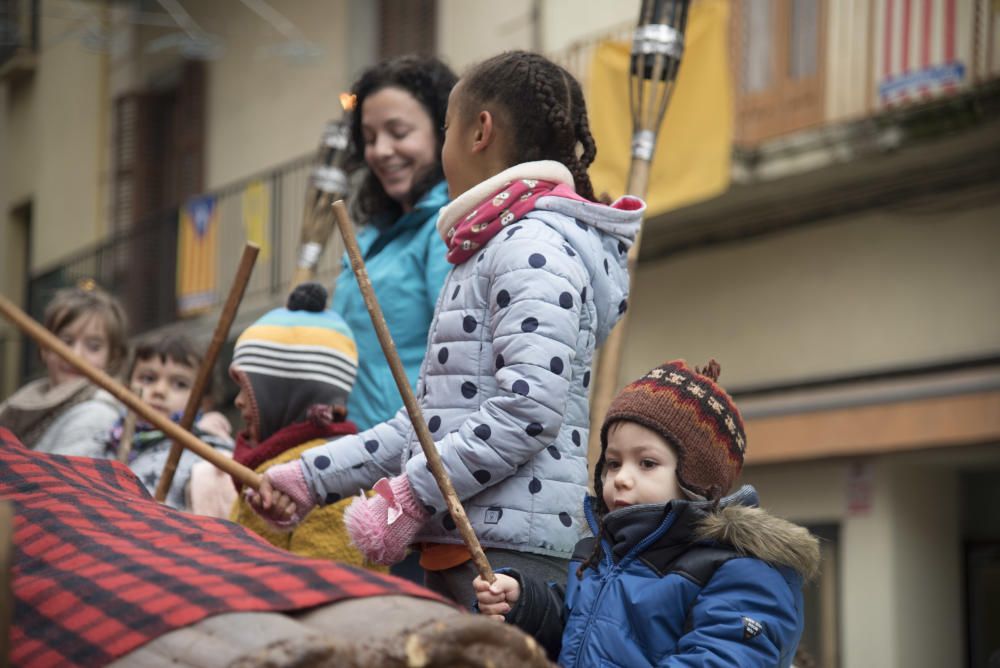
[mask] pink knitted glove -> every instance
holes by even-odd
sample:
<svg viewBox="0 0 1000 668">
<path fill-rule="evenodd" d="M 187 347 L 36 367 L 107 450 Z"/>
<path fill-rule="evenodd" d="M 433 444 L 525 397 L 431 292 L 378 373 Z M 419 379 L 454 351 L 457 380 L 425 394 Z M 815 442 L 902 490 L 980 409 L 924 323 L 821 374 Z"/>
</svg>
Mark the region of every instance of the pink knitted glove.
<svg viewBox="0 0 1000 668">
<path fill-rule="evenodd" d="M 351 540 L 368 560 L 385 565 L 391 565 L 403 560 L 408 546 L 429 517 L 413 493 L 405 474 L 391 479 L 382 478 L 373 487 L 374 495 L 369 498 L 362 496 L 355 499 L 345 512 L 345 524 Z"/>
<path fill-rule="evenodd" d="M 248 488 L 244 488 L 244 493 L 253 510 L 275 528 L 286 530 L 293 528 L 306 516 L 316 503 L 305 479 L 300 461 L 296 460 L 271 467 L 264 473 L 260 493 Z M 289 498 L 295 505 L 295 512 L 287 517 L 281 512 L 274 499 L 274 492 L 280 492 Z M 271 496 L 269 508 L 264 508 L 264 495 Z"/>
</svg>

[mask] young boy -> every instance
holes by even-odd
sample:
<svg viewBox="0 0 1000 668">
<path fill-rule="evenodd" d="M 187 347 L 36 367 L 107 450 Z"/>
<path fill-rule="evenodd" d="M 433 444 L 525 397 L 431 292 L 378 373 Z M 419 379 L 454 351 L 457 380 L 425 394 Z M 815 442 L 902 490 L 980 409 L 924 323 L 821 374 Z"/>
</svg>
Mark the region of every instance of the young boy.
<svg viewBox="0 0 1000 668">
<path fill-rule="evenodd" d="M 181 419 L 203 357 L 188 338 L 180 335 L 168 335 L 138 343 L 128 377 L 132 390 L 141 392 L 143 400 L 153 408 L 177 422 Z M 173 443 L 162 432 L 141 420 L 137 423 L 127 461 L 129 465 L 150 493 L 154 494 Z M 186 449 L 179 460 L 172 484 L 165 501 L 171 507 L 184 510 L 191 510 L 190 498 L 192 469 L 201 459 Z M 228 423 L 220 414 L 212 412 L 199 416 L 194 431 L 195 435 L 220 450 L 231 452 L 232 446 Z M 109 435 L 105 456 L 115 459 L 120 451 L 123 423 L 121 418 Z"/>
<path fill-rule="evenodd" d="M 560 665 L 663 665 L 790 666 L 803 629 L 801 582 L 816 573 L 819 557 L 817 540 L 804 529 L 759 510 L 756 492 L 749 485 L 726 497 L 741 471 L 745 449 L 743 422 L 730 397 L 716 383 L 720 366 L 713 360 L 705 370 L 691 369 L 682 361 L 667 362 L 625 388 L 613 401 L 601 430 L 602 454 L 595 471 L 595 497 L 588 498 L 585 510 L 595 536 L 578 544 L 565 590 L 502 568 L 492 586 L 478 577 L 474 583 L 480 612 L 513 623 L 535 636 Z"/>
<path fill-rule="evenodd" d="M 297 459 L 307 449 L 345 435 L 357 433 L 356 425 L 346 419 L 348 398 L 358 369 L 357 349 L 351 330 L 339 315 L 326 309 L 327 292 L 319 283 L 303 283 L 290 294 L 286 307 L 269 312 L 243 332 L 236 342 L 230 374 L 241 388 L 234 402 L 243 417 L 244 431 L 238 435 L 235 460 L 261 473 L 278 464 Z M 372 567 L 350 543 L 343 525 L 344 510 L 352 499 L 348 498 L 314 510 L 293 530 L 276 530 L 255 514 L 245 499 L 237 499 L 229 518 L 251 529 L 278 547 L 306 556 L 333 559 L 353 565 Z"/>
</svg>

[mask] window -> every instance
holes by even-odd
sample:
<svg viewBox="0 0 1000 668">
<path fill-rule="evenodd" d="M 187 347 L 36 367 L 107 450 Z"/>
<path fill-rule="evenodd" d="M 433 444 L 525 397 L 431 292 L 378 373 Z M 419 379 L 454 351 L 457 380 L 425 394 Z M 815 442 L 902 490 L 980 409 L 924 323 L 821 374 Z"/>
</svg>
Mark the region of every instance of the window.
<svg viewBox="0 0 1000 668">
<path fill-rule="evenodd" d="M 379 9 L 378 54 L 380 59 L 413 53 L 424 55 L 433 55 L 436 50 L 436 0 L 380 0 Z"/>
<path fill-rule="evenodd" d="M 750 145 L 821 122 L 823 109 L 824 5 L 822 0 L 740 0 L 733 5 L 731 33 L 733 44 L 732 50 L 736 89 L 736 140 L 738 144 Z"/>
</svg>

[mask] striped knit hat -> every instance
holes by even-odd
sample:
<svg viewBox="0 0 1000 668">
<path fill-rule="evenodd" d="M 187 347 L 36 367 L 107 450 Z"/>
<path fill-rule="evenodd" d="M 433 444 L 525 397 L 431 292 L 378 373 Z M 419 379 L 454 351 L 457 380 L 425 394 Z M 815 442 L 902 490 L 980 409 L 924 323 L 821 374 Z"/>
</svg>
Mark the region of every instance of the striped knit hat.
<svg viewBox="0 0 1000 668">
<path fill-rule="evenodd" d="M 319 283 L 305 283 L 296 287 L 289 296 L 286 307 L 270 311 L 245 330 L 237 340 L 229 373 L 247 393 L 250 405 L 257 418 L 257 425 L 247 425 L 256 441 L 263 441 L 283 427 L 306 420 L 310 406 L 321 405 L 345 407 L 356 375 L 358 360 L 357 348 L 350 328 L 339 315 L 326 309 L 327 292 Z"/>
<path fill-rule="evenodd" d="M 690 369 L 683 360 L 675 360 L 657 367 L 623 389 L 612 402 L 601 429 L 601 455 L 595 471 L 595 488 L 599 503 L 603 503 L 601 478 L 605 460 L 609 427 L 618 420 L 635 422 L 661 435 L 675 448 L 678 459 L 677 476 L 682 490 L 692 498 L 719 499 L 730 490 L 740 473 L 743 464 L 746 442 L 743 422 L 739 412 L 729 395 L 716 383 L 721 368 L 714 359 L 703 369 Z"/>
</svg>

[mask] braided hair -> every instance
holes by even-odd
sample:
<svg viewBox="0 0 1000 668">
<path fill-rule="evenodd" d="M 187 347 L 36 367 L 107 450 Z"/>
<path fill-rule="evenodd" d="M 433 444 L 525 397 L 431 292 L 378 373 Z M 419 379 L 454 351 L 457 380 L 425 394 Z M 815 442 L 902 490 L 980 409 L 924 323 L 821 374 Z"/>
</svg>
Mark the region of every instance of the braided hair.
<svg viewBox="0 0 1000 668">
<path fill-rule="evenodd" d="M 404 90 L 417 100 L 430 117 L 435 134 L 437 162 L 429 172 L 418 176 L 408 197 L 414 203 L 444 177 L 440 161 L 440 155 L 444 140 L 443 128 L 450 92 L 458 79 L 453 71 L 438 58 L 407 55 L 386 60 L 364 71 L 351 88 L 356 100 L 354 112 L 350 115 L 349 126 L 348 168 L 352 170 L 365 165 L 365 145 L 362 123 L 362 110 L 366 98 L 383 89 L 393 87 Z M 385 214 L 391 225 L 402 213 L 401 205 L 388 195 L 377 177 L 368 170 L 356 194 L 356 204 L 361 214 L 370 218 L 374 224 Z"/>
<path fill-rule="evenodd" d="M 594 202 L 594 192 L 587 170 L 596 155 L 596 144 L 590 132 L 585 101 L 580 84 L 568 71 L 539 54 L 523 51 L 510 51 L 488 59 L 473 67 L 462 79 L 462 112 L 469 112 L 471 102 L 479 107 L 492 106 L 501 123 L 511 129 L 510 164 L 540 160 L 555 160 L 565 165 L 573 175 L 576 192 Z"/>
</svg>

